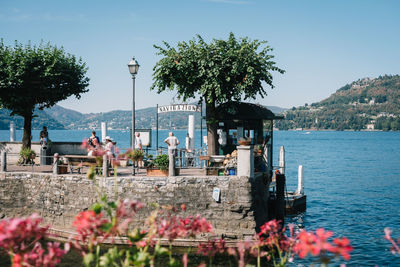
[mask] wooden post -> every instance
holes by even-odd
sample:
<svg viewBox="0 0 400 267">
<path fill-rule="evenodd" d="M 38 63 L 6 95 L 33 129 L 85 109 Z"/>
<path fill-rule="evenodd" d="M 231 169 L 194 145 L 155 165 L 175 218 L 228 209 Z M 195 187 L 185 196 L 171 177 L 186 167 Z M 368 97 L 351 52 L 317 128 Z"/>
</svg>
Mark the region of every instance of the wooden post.
<svg viewBox="0 0 400 267">
<path fill-rule="evenodd" d="M 280 151 L 279 164 L 280 170 L 279 170 L 281 174 L 285 174 L 285 151 L 284 146 L 282 146 L 280 147 Z"/>
<path fill-rule="evenodd" d="M 53 169 L 52 167 L 53 174 L 57 175 L 58 173 L 58 164 L 59 154 L 57 153 L 55 153 L 53 157 Z"/>
<path fill-rule="evenodd" d="M 7 170 L 7 166 L 6 168 L 7 164 L 6 153 L 5 151 L 1 151 L 1 170 L 2 172 L 6 172 Z"/>
<path fill-rule="evenodd" d="M 284 225 L 285 205 L 285 175 L 283 174 L 277 174 L 276 177 L 276 196 L 277 194 L 276 203 L 276 219 L 281 221 L 282 223 L 282 225 Z"/>
<path fill-rule="evenodd" d="M 175 176 L 175 155 L 173 154 L 169 154 L 169 174 L 167 175 L 171 176 Z"/>
<path fill-rule="evenodd" d="M 304 182 L 303 167 L 304 166 L 300 165 L 298 167 L 298 186 L 296 192 L 296 194 L 300 194 L 300 195 L 304 194 Z"/>
<path fill-rule="evenodd" d="M 103 167 L 102 165 L 103 175 L 104 177 L 108 177 L 108 160 L 107 155 L 103 155 Z M 133 167 L 134 169 L 134 166 Z"/>
</svg>

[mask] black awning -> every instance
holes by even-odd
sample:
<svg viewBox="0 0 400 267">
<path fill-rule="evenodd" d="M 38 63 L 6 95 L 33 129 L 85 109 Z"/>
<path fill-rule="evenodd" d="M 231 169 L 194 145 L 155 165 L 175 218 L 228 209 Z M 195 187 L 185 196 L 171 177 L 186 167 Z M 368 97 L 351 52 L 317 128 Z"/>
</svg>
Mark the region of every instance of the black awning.
<svg viewBox="0 0 400 267">
<path fill-rule="evenodd" d="M 229 102 L 219 105 L 216 109 L 216 117 L 219 121 L 236 120 L 272 120 L 283 119 L 283 116 L 277 116 L 270 110 L 264 106 L 257 104 L 248 103 L 242 102 L 233 101 Z"/>
</svg>

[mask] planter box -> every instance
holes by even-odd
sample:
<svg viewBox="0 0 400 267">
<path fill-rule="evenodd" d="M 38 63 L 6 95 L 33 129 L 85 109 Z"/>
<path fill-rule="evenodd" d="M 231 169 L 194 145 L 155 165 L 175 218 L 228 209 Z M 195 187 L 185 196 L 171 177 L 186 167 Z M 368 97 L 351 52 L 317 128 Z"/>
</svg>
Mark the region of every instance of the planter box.
<svg viewBox="0 0 400 267">
<path fill-rule="evenodd" d="M 168 176 L 168 170 L 152 169 L 146 169 L 147 175 L 148 176 Z"/>
<path fill-rule="evenodd" d="M 58 170 L 58 174 L 67 174 L 68 170 L 68 166 L 57 166 Z"/>
<path fill-rule="evenodd" d="M 160 177 L 168 176 L 169 172 L 168 170 L 152 169 L 148 168 L 147 170 L 146 168 L 147 176 Z M 179 175 L 179 169 L 175 169 L 175 174 L 178 175 Z"/>
</svg>

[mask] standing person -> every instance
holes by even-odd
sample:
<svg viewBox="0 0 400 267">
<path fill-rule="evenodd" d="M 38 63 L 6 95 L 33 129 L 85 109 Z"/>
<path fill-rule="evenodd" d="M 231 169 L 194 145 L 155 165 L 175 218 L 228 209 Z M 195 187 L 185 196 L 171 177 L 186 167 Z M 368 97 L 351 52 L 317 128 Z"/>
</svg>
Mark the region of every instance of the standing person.
<svg viewBox="0 0 400 267">
<path fill-rule="evenodd" d="M 164 141 L 168 146 L 168 154 L 176 156 L 177 154 L 177 145 L 179 145 L 179 140 L 174 136 L 173 132 L 170 132 L 169 135 Z"/>
<path fill-rule="evenodd" d="M 108 136 L 106 136 L 106 143 L 104 147 L 104 148 L 109 159 L 111 159 L 115 158 L 115 149 L 112 138 L 111 138 Z"/>
<path fill-rule="evenodd" d="M 143 152 L 142 141 L 140 137 L 140 133 L 138 132 L 136 132 L 135 143 L 135 149 L 137 150 L 141 150 L 139 151 Z M 143 161 L 138 161 L 138 167 L 141 168 L 143 167 Z"/>
<path fill-rule="evenodd" d="M 48 134 L 47 127 L 45 126 L 43 126 L 43 130 L 40 133 L 40 144 L 41 144 L 43 148 L 46 148 L 47 147 L 48 139 Z"/>
</svg>

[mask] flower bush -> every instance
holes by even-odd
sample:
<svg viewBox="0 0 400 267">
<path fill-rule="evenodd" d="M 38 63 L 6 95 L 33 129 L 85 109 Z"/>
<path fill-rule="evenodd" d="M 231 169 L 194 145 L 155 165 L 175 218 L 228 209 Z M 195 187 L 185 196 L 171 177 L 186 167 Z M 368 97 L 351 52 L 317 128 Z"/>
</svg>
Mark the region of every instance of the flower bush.
<svg viewBox="0 0 400 267">
<path fill-rule="evenodd" d="M 111 201 L 99 192 L 100 199 L 90 209 L 79 213 L 73 222 L 76 234 L 62 248 L 58 242 L 43 242 L 48 235 L 49 226 L 42 226 L 43 219 L 34 214 L 26 218 L 15 218 L 0 220 L 0 248 L 9 255 L 13 267 L 52 266 L 59 264 L 62 258 L 69 250 L 71 246 L 82 255 L 84 266 L 156 266 L 159 260 L 163 258 L 163 266 L 188 266 L 193 247 L 189 247 L 180 258 L 173 254 L 173 242 L 179 238 L 192 239 L 200 237 L 209 237 L 206 241 L 199 243 L 196 249 L 197 254 L 207 258 L 209 263 L 202 262 L 199 266 L 212 266 L 214 258 L 218 255 L 224 255 L 236 259 L 238 267 L 253 266 L 260 266 L 266 262 L 274 266 L 287 266 L 297 258 L 313 257 L 314 263 L 318 263 L 324 266 L 336 259 L 350 260 L 350 254 L 353 249 L 347 237 L 333 238 L 333 232 L 320 228 L 314 231 L 301 230 L 295 233 L 294 226 L 289 224 L 287 229 L 283 227 L 280 221 L 272 220 L 260 227 L 260 231 L 251 238 L 238 242 L 233 246 L 228 246 L 225 240 L 220 238 L 213 238 L 213 228 L 210 222 L 200 215 L 187 215 L 187 209 L 183 203 L 180 207 L 151 205 L 151 212 L 145 221 L 143 229 L 133 227 L 132 224 L 145 205 L 138 201 L 117 199 L 117 193 L 115 197 L 116 201 Z M 392 244 L 391 253 L 400 255 L 400 237 L 396 242 L 391 236 L 392 230 L 385 228 L 385 238 Z M 117 238 L 125 242 L 125 246 L 111 246 L 106 250 L 101 247 L 104 241 L 115 243 Z M 162 246 L 162 240 L 167 242 L 168 246 Z"/>
<path fill-rule="evenodd" d="M 178 208 L 170 206 L 160 207 L 156 205 L 146 221 L 146 229 L 132 228 L 128 227 L 133 221 L 137 212 L 145 206 L 142 202 L 126 200 L 108 201 L 104 195 L 100 201 L 92 206 L 90 210 L 80 212 L 75 218 L 73 225 L 77 234 L 61 249 L 59 243 L 49 241 L 44 249 L 40 242 L 46 235 L 48 227 L 41 227 L 42 219 L 35 214 L 27 218 L 20 218 L 8 219 L 0 221 L 0 245 L 11 257 L 13 266 L 55 266 L 68 251 L 71 244 L 82 256 L 84 266 L 155 266 L 157 258 L 163 255 L 168 256 L 168 266 L 188 266 L 191 247 L 183 255 L 182 259 L 174 258 L 172 252 L 172 242 L 178 238 L 195 238 L 202 234 L 212 234 L 213 229 L 211 224 L 204 218 L 199 215 L 193 216 L 182 216 L 186 211 L 185 204 Z M 285 234 L 286 229 L 281 227 L 280 221 L 273 220 L 263 225 L 259 233 L 254 235 L 252 239 L 238 242 L 235 247 L 227 247 L 225 240 L 221 239 L 211 239 L 198 245 L 197 254 L 202 255 L 208 258 L 208 266 L 212 266 L 213 258 L 217 255 L 230 255 L 236 259 L 239 267 L 250 266 L 251 261 L 256 262 L 256 266 L 261 266 L 262 261 L 270 262 L 275 266 L 285 266 L 294 260 L 295 256 L 303 259 L 309 255 L 316 257 L 318 263 L 329 264 L 333 258 L 341 256 L 345 260 L 349 260 L 352 249 L 348 238 L 336 238 L 331 241 L 333 233 L 320 228 L 313 232 L 301 231 L 295 234 L 292 225 L 289 225 L 289 235 Z M 108 239 L 114 242 L 116 237 L 127 237 L 126 246 L 114 246 L 105 251 L 101 250 L 101 243 Z M 161 239 L 168 240 L 169 247 L 161 246 Z M 399 253 L 399 248 L 393 240 L 393 251 Z M 387 240 L 391 240 L 389 230 L 385 230 Z M 207 266 L 204 262 L 202 266 Z"/>
<path fill-rule="evenodd" d="M 56 242 L 48 242 L 45 250 L 40 242 L 47 235 L 48 226 L 44 227 L 40 226 L 42 219 L 36 214 L 34 214 L 26 218 L 16 218 L 1 220 L 0 223 L 0 248 L 7 252 L 11 258 L 12 266 L 14 267 L 27 266 L 38 266 L 50 267 L 54 266 L 60 262 L 62 257 L 69 251 L 69 244 L 65 244 L 64 249 L 60 249 L 60 244 Z"/>
</svg>

